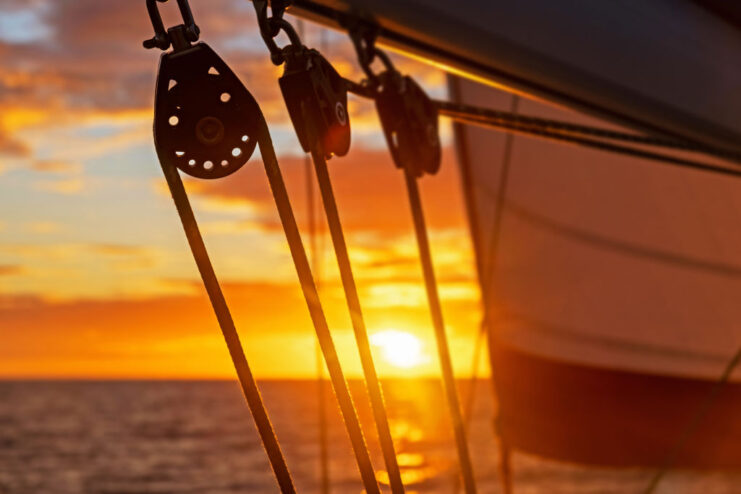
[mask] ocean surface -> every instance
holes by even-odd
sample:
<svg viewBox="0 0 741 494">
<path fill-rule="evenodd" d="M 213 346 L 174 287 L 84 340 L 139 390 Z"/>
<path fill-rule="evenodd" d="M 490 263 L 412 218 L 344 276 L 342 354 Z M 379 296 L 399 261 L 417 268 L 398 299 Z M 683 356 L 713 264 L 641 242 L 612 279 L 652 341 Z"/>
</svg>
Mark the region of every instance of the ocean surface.
<svg viewBox="0 0 741 494">
<path fill-rule="evenodd" d="M 0 382 L 0 494 L 90 493 L 101 494 L 175 493 L 277 493 L 276 485 L 237 383 L 229 381 Z M 439 385 L 435 380 L 396 380 L 383 383 L 390 420 L 408 493 L 455 493 L 456 459 L 448 420 Z M 265 381 L 260 386 L 299 493 L 320 493 L 319 388 L 317 381 Z M 640 493 L 650 478 L 652 471 L 595 469 L 554 462 L 519 453 L 513 456 L 514 493 Z M 496 442 L 492 425 L 493 406 L 487 381 L 478 381 L 471 426 L 470 441 L 480 493 L 500 493 Z M 339 493 L 362 493 L 359 475 L 328 383 L 326 396 L 330 492 Z M 666 477 L 657 493 L 741 494 L 741 472 L 710 473 L 673 472 Z M 352 389 L 381 483 L 386 479 L 363 384 L 353 381 Z M 461 382 L 461 392 L 466 397 L 469 385 Z"/>
</svg>

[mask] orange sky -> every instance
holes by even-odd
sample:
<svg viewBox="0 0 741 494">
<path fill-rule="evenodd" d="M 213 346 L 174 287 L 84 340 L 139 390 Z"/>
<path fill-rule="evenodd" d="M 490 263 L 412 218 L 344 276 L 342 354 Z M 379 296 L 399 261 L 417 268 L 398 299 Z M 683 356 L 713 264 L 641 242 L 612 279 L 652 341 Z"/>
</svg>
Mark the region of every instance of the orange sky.
<svg viewBox="0 0 741 494">
<path fill-rule="evenodd" d="M 0 6 L 0 341 L 0 377 L 231 377 L 234 373 L 156 161 L 151 134 L 152 102 L 158 53 L 140 48 L 152 29 L 140 2 L 24 2 L 11 0 Z M 215 182 L 185 180 L 239 330 L 248 357 L 258 377 L 310 377 L 315 375 L 315 339 L 260 162 L 254 159 L 237 174 Z M 390 160 L 371 104 L 352 99 L 353 148 L 349 156 L 329 162 L 370 332 L 397 329 L 419 336 L 426 361 L 408 370 L 395 367 L 379 356 L 377 365 L 383 375 L 437 374 L 435 351 L 402 176 Z M 280 69 L 273 67 L 257 33 L 251 4 L 242 0 L 223 0 L 191 3 L 203 36 L 232 66 L 258 100 L 267 116 L 299 222 L 306 228 L 305 164 L 278 91 Z M 467 374 L 480 315 L 471 251 L 457 171 L 449 143 L 449 123 L 442 122 L 446 150 L 441 173 L 420 181 L 456 370 Z M 321 274 L 323 302 L 348 374 L 358 376 L 360 368 L 329 241 L 323 241 Z M 326 40 L 326 54 L 344 76 L 361 78 L 349 43 L 340 33 L 321 33 L 318 27 L 307 25 L 305 40 L 311 46 Z M 414 74 L 434 96 L 445 95 L 444 77 L 439 71 L 396 56 L 398 67 Z M 166 5 L 166 18 L 172 19 L 173 5 Z"/>
</svg>

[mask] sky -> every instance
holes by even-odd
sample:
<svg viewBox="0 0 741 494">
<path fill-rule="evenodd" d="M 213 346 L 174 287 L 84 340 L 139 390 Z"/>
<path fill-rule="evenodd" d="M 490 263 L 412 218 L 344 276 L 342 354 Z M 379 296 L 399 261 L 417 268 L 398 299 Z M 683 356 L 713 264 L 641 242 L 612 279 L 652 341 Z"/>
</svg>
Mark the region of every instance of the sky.
<svg viewBox="0 0 741 494">
<path fill-rule="evenodd" d="M 143 1 L 101 1 L 4 0 L 0 6 L 0 378 L 230 378 L 235 375 L 156 159 L 151 132 L 155 81 L 159 51 L 142 49 L 141 42 L 153 34 Z M 332 159 L 329 164 L 361 299 L 382 376 L 438 375 L 434 342 L 403 180 L 389 158 L 372 104 L 350 97 L 353 145 L 348 157 Z M 315 337 L 259 158 L 254 156 L 237 174 L 215 181 L 184 179 L 253 372 L 260 378 L 312 378 L 317 374 Z M 252 4 L 244 0 L 191 1 L 203 39 L 226 60 L 256 98 L 266 116 L 307 248 L 309 244 L 305 162 L 276 84 L 282 70 L 272 65 L 257 30 Z M 420 182 L 455 369 L 461 375 L 471 367 L 472 346 L 481 318 L 472 251 L 448 122 L 440 122 L 445 147 L 441 172 Z M 320 222 L 315 275 L 320 282 L 322 301 L 348 376 L 360 376 L 360 365 L 330 243 Z M 359 81 L 361 74 L 347 36 L 307 24 L 303 26 L 305 44 L 320 48 L 341 74 Z M 443 72 L 395 54 L 397 68 L 412 75 L 436 98 L 447 95 Z M 384 352 L 387 336 L 401 333 L 415 337 L 416 364 L 406 367 Z M 166 26 L 177 21 L 175 1 L 162 7 Z"/>
</svg>

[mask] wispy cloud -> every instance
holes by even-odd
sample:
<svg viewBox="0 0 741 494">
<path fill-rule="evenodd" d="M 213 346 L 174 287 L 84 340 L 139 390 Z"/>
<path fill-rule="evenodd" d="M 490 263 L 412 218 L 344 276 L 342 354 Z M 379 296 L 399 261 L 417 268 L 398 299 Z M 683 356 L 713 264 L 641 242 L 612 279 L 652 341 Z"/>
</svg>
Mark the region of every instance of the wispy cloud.
<svg viewBox="0 0 741 494">
<path fill-rule="evenodd" d="M 31 233 L 38 234 L 52 234 L 61 232 L 65 229 L 64 225 L 57 222 L 47 221 L 33 221 L 35 222 L 26 223 L 24 226 L 24 230 Z"/>
<path fill-rule="evenodd" d="M 74 174 L 82 171 L 82 166 L 78 163 L 55 160 L 36 160 L 32 162 L 31 167 L 34 171 L 61 174 Z"/>
<path fill-rule="evenodd" d="M 67 195 L 78 195 L 84 191 L 88 184 L 86 182 L 84 178 L 80 177 L 66 179 L 39 181 L 34 183 L 34 188 L 38 190 Z"/>
<path fill-rule="evenodd" d="M 17 265 L 10 265 L 0 264 L 0 277 L 11 276 L 22 275 L 25 271 L 23 266 Z"/>
</svg>

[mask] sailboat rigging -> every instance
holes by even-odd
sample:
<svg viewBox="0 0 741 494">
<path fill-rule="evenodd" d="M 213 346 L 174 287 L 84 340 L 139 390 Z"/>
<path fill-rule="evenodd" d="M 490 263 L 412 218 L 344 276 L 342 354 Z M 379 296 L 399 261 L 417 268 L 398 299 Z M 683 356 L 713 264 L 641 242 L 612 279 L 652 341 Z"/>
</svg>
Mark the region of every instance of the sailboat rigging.
<svg viewBox="0 0 741 494">
<path fill-rule="evenodd" d="M 439 115 L 456 121 L 455 133 L 484 309 L 484 321 L 498 413 L 503 489 L 511 491 L 510 452 L 520 450 L 583 464 L 659 467 L 645 491 L 652 493 L 668 468 L 679 465 L 702 468 L 739 467 L 741 455 L 732 413 L 741 406 L 741 385 L 730 380 L 741 358 L 741 349 L 727 362 L 718 378 L 699 364 L 688 377 L 665 362 L 687 363 L 689 350 L 671 351 L 651 341 L 621 346 L 603 332 L 612 327 L 605 304 L 587 300 L 575 309 L 559 267 L 544 266 L 556 274 L 548 282 L 554 295 L 539 299 L 532 311 L 567 313 L 574 321 L 599 321 L 604 325 L 584 332 L 569 329 L 573 340 L 558 337 L 557 331 L 538 331 L 529 316 L 507 318 L 507 304 L 528 306 L 533 298 L 526 289 L 507 291 L 529 282 L 525 275 L 513 281 L 511 273 L 546 261 L 524 247 L 540 243 L 559 253 L 561 236 L 597 249 L 577 260 L 562 258 L 563 265 L 583 263 L 582 271 L 604 269 L 604 252 L 623 257 L 612 262 L 635 274 L 638 261 L 665 269 L 688 267 L 702 275 L 737 280 L 738 269 L 727 263 L 699 260 L 658 247 L 611 241 L 607 236 L 559 224 L 517 206 L 510 197 L 528 188 L 512 189 L 515 135 L 569 143 L 582 148 L 705 172 L 714 179 L 741 176 L 741 129 L 712 94 L 704 106 L 693 102 L 673 103 L 632 77 L 629 89 L 610 83 L 598 89 L 599 74 L 580 72 L 558 64 L 563 54 L 542 44 L 536 71 L 514 57 L 530 54 L 521 37 L 505 28 L 501 34 L 484 31 L 481 36 L 509 49 L 500 55 L 462 39 L 446 44 L 430 38 L 432 15 L 400 23 L 399 16 L 417 4 L 410 0 L 394 11 L 391 0 L 350 2 L 253 0 L 257 21 L 272 62 L 286 69 L 279 82 L 299 143 L 313 161 L 392 493 L 401 494 L 405 490 L 326 160 L 348 153 L 351 139 L 347 92 L 374 101 L 392 158 L 404 175 L 463 486 L 467 494 L 478 492 L 465 424 L 454 374 L 418 184 L 419 178 L 436 173 L 440 165 Z M 193 255 L 231 355 L 249 407 L 282 493 L 297 492 L 242 348 L 178 171 L 203 179 L 217 179 L 237 172 L 259 147 L 286 238 L 366 492 L 381 493 L 365 439 L 322 306 L 266 122 L 258 104 L 227 64 L 202 41 L 187 0 L 177 0 L 184 22 L 165 31 L 155 0 L 145 2 L 156 34 L 143 46 L 162 50 L 155 105 L 154 144 Z M 530 116 L 520 108 L 521 97 L 513 96 L 509 112 L 492 107 L 493 90 L 456 77 L 450 79 L 453 101 L 433 101 L 411 77 L 397 72 L 389 56 L 375 45 L 378 40 L 415 52 L 471 76 L 508 84 L 516 90 L 554 100 L 634 128 L 631 132 L 572 121 Z M 284 14 L 287 10 L 348 31 L 367 79 L 361 82 L 345 80 L 319 51 L 307 48 Z M 481 19 L 471 19 L 469 10 L 434 0 L 428 9 L 453 15 L 444 39 L 450 41 L 467 27 L 481 29 Z M 515 233 L 525 261 L 505 260 L 517 269 L 501 274 L 505 215 L 523 220 Z M 473 126 L 505 130 L 498 173 L 491 175 L 492 164 L 485 159 L 495 148 Z M 667 309 L 643 307 L 644 299 L 618 302 L 636 328 L 645 325 L 640 316 Z M 658 348 L 663 360 L 633 359 L 638 348 Z M 657 271 L 649 284 L 657 290 L 666 287 L 669 276 Z M 608 191 L 609 184 L 603 168 L 592 172 L 595 184 Z M 280 48 L 274 38 L 285 31 L 291 43 Z M 523 14 L 517 6 L 502 7 L 512 19 Z M 688 320 L 700 321 L 699 308 L 688 309 Z M 548 68 L 556 75 L 542 81 L 535 77 Z M 376 74 L 370 64 L 379 59 L 386 70 Z M 592 53 L 585 49 L 577 59 L 590 60 Z M 684 321 L 675 318 L 676 329 L 686 331 Z M 741 35 L 733 33 L 734 46 L 741 47 Z M 562 397 L 583 401 L 575 408 Z M 601 273 L 600 281 L 623 274 Z M 595 341 L 603 342 L 602 352 L 595 350 Z M 615 41 L 601 39 L 607 49 Z M 480 2 L 469 2 L 490 13 Z M 686 84 L 677 93 L 692 91 Z M 594 18 L 609 14 L 610 6 Z"/>
</svg>

